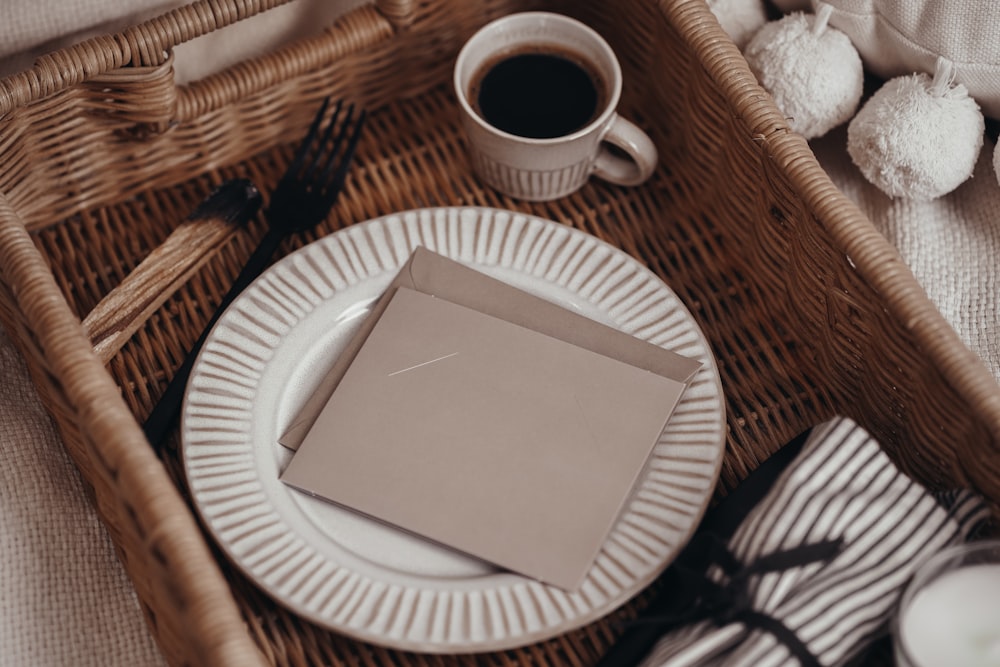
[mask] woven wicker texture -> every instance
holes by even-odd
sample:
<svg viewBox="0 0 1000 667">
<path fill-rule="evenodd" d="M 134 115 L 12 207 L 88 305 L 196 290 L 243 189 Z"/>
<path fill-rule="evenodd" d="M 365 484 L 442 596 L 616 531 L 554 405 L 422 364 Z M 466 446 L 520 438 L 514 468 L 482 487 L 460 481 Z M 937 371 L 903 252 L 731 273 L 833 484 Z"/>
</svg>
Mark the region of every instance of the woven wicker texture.
<svg viewBox="0 0 1000 667">
<path fill-rule="evenodd" d="M 832 185 L 800 137 L 792 134 L 702 0 L 543 3 L 448 0 L 375 3 L 348 14 L 323 34 L 186 87 L 173 84 L 170 47 L 278 3 L 205 0 L 123 33 L 95 39 L 44 59 L 32 70 L 0 82 L 0 316 L 23 351 L 39 390 L 110 531 L 162 650 L 173 665 L 330 664 L 399 665 L 493 664 L 592 665 L 616 637 L 620 622 L 642 608 L 644 595 L 608 618 L 549 642 L 495 655 L 430 657 L 366 646 L 310 625 L 273 604 L 230 567 L 203 535 L 187 503 L 176 457 L 163 466 L 150 451 L 135 420 L 144 418 L 264 229 L 262 218 L 224 238 L 188 282 L 168 298 L 105 365 L 94 353 L 80 321 L 224 179 L 248 177 L 266 194 L 279 178 L 320 99 L 330 94 L 363 104 L 372 113 L 344 193 L 328 221 L 313 235 L 287 243 L 285 252 L 346 225 L 390 212 L 433 205 L 488 205 L 526 211 L 588 231 L 644 261 L 678 293 L 709 336 L 722 373 L 728 410 L 728 448 L 719 491 L 722 495 L 791 436 L 837 413 L 850 415 L 874 434 L 905 470 L 932 487 L 972 486 L 1000 507 L 1000 388 L 927 299 L 893 249 Z M 594 181 L 570 198 L 527 205 L 485 189 L 469 171 L 450 82 L 451 63 L 463 40 L 494 15 L 529 8 L 547 8 L 574 14 L 602 32 L 621 56 L 625 73 L 624 111 L 650 132 L 661 152 L 661 165 L 651 181 L 639 188 L 620 188 Z"/>
</svg>

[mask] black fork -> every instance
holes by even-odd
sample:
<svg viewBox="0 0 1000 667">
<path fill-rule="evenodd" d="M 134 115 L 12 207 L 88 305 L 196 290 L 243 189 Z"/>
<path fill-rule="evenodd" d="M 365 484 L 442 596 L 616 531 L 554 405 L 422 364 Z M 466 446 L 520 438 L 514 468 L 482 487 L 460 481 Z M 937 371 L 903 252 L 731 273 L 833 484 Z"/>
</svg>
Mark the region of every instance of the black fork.
<svg viewBox="0 0 1000 667">
<path fill-rule="evenodd" d="M 195 361 L 208 335 L 223 313 L 239 294 L 263 272 L 280 244 L 289 235 L 311 229 L 325 220 L 340 194 L 364 124 L 365 114 L 362 110 L 355 121 L 353 104 L 348 107 L 343 122 L 339 121 L 343 108 L 342 102 L 337 103 L 328 122 L 322 125 L 330 100 L 326 98 L 315 117 L 305 138 L 297 149 L 291 163 L 274 190 L 265 213 L 268 229 L 195 343 L 143 425 L 144 434 L 159 454 L 181 408 L 185 388 Z M 341 128 L 334 134 L 339 122 Z"/>
</svg>

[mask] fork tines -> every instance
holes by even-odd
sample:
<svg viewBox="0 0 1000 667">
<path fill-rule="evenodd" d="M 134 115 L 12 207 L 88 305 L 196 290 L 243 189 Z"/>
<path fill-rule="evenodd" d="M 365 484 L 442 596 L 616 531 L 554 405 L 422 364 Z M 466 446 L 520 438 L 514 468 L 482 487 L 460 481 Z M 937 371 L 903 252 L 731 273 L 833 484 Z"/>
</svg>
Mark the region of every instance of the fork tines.
<svg viewBox="0 0 1000 667">
<path fill-rule="evenodd" d="M 342 187 L 360 136 L 366 112 L 362 110 L 352 125 L 356 106 L 350 103 L 342 120 L 340 116 L 343 110 L 343 100 L 338 100 L 329 119 L 321 131 L 320 127 L 331 100 L 327 96 L 314 118 L 307 135 L 298 148 L 284 178 L 296 178 L 324 197 L 332 200 Z M 332 138 L 333 148 L 327 148 Z M 339 123 L 339 131 L 334 135 Z"/>
</svg>

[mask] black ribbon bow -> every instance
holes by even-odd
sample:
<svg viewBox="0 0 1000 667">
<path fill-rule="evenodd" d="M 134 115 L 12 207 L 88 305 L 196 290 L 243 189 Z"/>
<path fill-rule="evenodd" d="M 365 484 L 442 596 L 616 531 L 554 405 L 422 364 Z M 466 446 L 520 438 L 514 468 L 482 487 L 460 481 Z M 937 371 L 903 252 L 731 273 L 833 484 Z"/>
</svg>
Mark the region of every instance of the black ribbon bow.
<svg viewBox="0 0 1000 667">
<path fill-rule="evenodd" d="M 736 622 L 770 633 L 785 645 L 803 667 L 819 667 L 819 662 L 797 635 L 779 620 L 753 608 L 750 585 L 752 578 L 766 573 L 783 571 L 821 561 L 828 561 L 839 553 L 844 540 L 836 539 L 801 545 L 763 555 L 750 563 L 742 564 L 714 534 L 703 533 L 695 536 L 673 567 L 675 588 L 671 590 L 669 608 L 653 610 L 631 624 L 654 625 L 659 632 L 708 619 L 719 627 Z M 712 565 L 718 566 L 726 576 L 720 582 L 712 579 L 706 574 Z"/>
<path fill-rule="evenodd" d="M 724 546 L 752 510 L 765 496 L 779 477 L 800 453 L 810 433 L 808 429 L 794 438 L 765 461 L 716 506 L 709 510 L 697 532 L 675 561 L 657 580 L 659 592 L 644 611 L 641 619 L 627 623 L 623 633 L 598 663 L 597 667 L 632 667 L 640 662 L 667 629 L 684 623 L 706 618 L 732 618 L 738 613 L 742 622 L 770 631 L 777 636 L 784 636 L 783 630 L 795 637 L 783 624 L 774 633 L 772 619 L 750 608 L 746 583 L 750 576 L 767 571 L 780 570 L 830 557 L 835 550 L 831 543 L 804 545 L 795 549 L 767 555 L 746 566 L 740 564 Z M 714 561 L 729 575 L 726 586 L 707 579 L 706 573 Z M 815 658 L 810 655 L 807 664 L 815 664 Z"/>
</svg>

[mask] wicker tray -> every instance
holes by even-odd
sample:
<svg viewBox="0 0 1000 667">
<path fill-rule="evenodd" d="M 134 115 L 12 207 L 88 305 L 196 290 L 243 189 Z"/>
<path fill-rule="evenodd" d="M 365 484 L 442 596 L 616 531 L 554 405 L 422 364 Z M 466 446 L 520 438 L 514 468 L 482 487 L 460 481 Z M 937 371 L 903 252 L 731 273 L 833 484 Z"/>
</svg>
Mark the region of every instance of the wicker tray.
<svg viewBox="0 0 1000 667">
<path fill-rule="evenodd" d="M 440 657 L 405 654 L 361 644 L 313 626 L 274 605 L 218 556 L 193 517 L 176 460 L 161 464 L 147 445 L 136 422 L 146 415 L 264 227 L 261 219 L 236 232 L 106 365 L 95 355 L 80 320 L 221 181 L 234 176 L 248 176 L 266 192 L 274 185 L 321 97 L 331 94 L 360 102 L 373 114 L 344 195 L 320 234 L 389 212 L 425 206 L 471 204 L 523 210 L 591 232 L 643 261 L 679 294 L 710 338 L 722 372 L 728 412 L 728 446 L 718 493 L 723 494 L 792 435 L 836 413 L 850 415 L 875 434 L 903 468 L 931 487 L 972 486 L 1000 507 L 1000 387 L 938 313 L 893 249 L 828 180 L 801 137 L 792 133 L 702 0 L 551 2 L 384 1 L 354 10 L 321 34 L 188 86 L 177 86 L 172 75 L 171 47 L 281 2 L 204 0 L 118 34 L 97 38 L 40 59 L 34 68 L 0 82 L 0 316 L 16 342 L 115 543 L 162 651 L 173 665 L 328 664 L 593 664 L 613 641 L 622 621 L 644 605 L 643 594 L 609 617 L 548 642 L 500 654 Z M 626 190 L 594 181 L 572 197 L 532 206 L 496 195 L 470 175 L 449 83 L 452 60 L 464 38 L 496 14 L 543 7 L 576 15 L 602 32 L 619 52 L 625 71 L 624 111 L 649 131 L 660 148 L 661 166 L 649 184 Z"/>
</svg>

